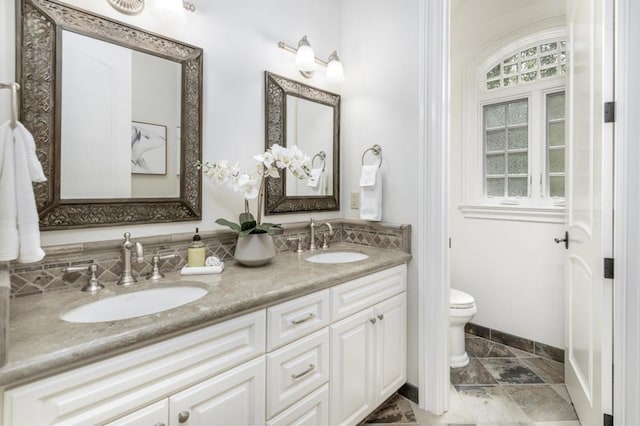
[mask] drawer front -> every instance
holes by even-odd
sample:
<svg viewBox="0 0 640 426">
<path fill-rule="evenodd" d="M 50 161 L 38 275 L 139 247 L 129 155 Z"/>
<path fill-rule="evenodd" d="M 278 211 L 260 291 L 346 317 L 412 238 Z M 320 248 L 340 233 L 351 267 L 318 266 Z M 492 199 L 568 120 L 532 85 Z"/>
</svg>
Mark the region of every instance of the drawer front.
<svg viewBox="0 0 640 426">
<path fill-rule="evenodd" d="M 329 334 L 328 329 L 324 329 L 267 355 L 267 419 L 272 417 L 322 385 L 328 382 L 329 374 Z"/>
<path fill-rule="evenodd" d="M 105 425 L 106 426 L 124 426 L 153 425 L 157 426 L 162 425 L 169 425 L 169 402 L 166 398 L 160 401 L 143 408 L 118 419 Z"/>
<path fill-rule="evenodd" d="M 4 399 L 4 424 L 15 426 L 49 424 L 89 424 L 106 422 L 144 406 L 150 401 L 157 400 L 206 378 L 235 366 L 265 352 L 265 310 L 261 310 L 139 349 L 6 391 Z"/>
<path fill-rule="evenodd" d="M 268 332 L 267 339 L 267 350 L 271 351 L 275 349 L 322 328 L 329 324 L 329 290 L 324 290 L 312 294 L 291 300 L 267 309 Z"/>
<path fill-rule="evenodd" d="M 372 306 L 379 302 L 406 290 L 406 263 L 389 269 L 366 276 L 337 286 L 330 289 L 331 297 L 331 322 L 337 321 L 362 310 Z"/>
<path fill-rule="evenodd" d="M 329 386 L 327 384 L 303 399 L 271 420 L 266 422 L 266 426 L 289 426 L 294 425 L 317 426 L 329 425 Z"/>
</svg>

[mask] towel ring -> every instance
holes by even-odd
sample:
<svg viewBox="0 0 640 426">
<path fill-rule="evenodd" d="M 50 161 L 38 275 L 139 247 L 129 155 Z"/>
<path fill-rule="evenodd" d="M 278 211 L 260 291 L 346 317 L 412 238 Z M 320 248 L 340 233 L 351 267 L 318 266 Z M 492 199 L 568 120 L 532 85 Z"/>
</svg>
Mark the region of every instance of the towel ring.
<svg viewBox="0 0 640 426">
<path fill-rule="evenodd" d="M 379 162 L 378 167 L 380 167 L 382 163 L 383 159 L 382 154 L 382 149 L 380 145 L 375 144 L 370 148 L 366 149 L 363 153 L 362 158 L 362 165 L 366 165 L 364 161 L 366 155 L 370 150 L 374 155 L 379 156 Z"/>
<path fill-rule="evenodd" d="M 320 158 L 320 159 L 322 162 L 322 171 L 325 171 L 326 163 L 326 154 L 324 151 L 320 151 L 320 152 L 314 155 L 311 161 L 311 165 L 313 169 L 314 165 L 314 162 L 316 158 Z"/>
</svg>

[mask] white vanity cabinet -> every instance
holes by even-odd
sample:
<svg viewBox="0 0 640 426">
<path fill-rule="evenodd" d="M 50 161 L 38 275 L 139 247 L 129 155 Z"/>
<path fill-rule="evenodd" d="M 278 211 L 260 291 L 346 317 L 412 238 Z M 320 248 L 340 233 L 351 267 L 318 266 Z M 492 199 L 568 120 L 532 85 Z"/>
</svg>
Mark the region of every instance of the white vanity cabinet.
<svg viewBox="0 0 640 426">
<path fill-rule="evenodd" d="M 330 325 L 331 360 L 330 395 L 331 416 L 330 425 L 345 425 L 356 424 L 405 383 L 406 379 L 406 268 L 397 267 L 342 285 L 332 289 L 333 312 L 336 317 L 343 317 L 354 310 L 355 305 L 359 308 L 368 307 Z M 397 293 L 388 298 L 389 294 Z"/>
<path fill-rule="evenodd" d="M 406 382 L 406 265 L 400 265 L 323 290 L 138 349 L 5 391 L 2 424 L 10 426 L 101 424 L 142 426 L 219 425 L 356 425 Z"/>
</svg>

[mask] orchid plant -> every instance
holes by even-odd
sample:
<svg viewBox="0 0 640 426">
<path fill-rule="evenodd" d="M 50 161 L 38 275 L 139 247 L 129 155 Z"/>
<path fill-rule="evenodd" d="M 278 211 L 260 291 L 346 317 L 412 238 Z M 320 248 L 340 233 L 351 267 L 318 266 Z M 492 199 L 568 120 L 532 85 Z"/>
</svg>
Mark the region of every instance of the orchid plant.
<svg viewBox="0 0 640 426">
<path fill-rule="evenodd" d="M 280 178 L 279 169 L 288 169 L 296 179 L 306 179 L 310 178 L 309 156 L 305 154 L 295 145 L 289 148 L 274 144 L 265 153 L 253 156 L 257 163 L 254 171 L 249 173 L 241 171 L 238 163 L 230 164 L 226 161 L 198 163 L 196 166 L 203 171 L 204 175 L 219 185 L 227 185 L 235 191 L 243 194 L 245 201 L 245 211 L 239 215 L 239 223 L 235 223 L 222 218 L 217 219 L 216 223 L 228 227 L 234 231 L 238 232 L 241 237 L 250 234 L 267 233 L 271 235 L 281 225 L 270 223 L 262 223 L 261 216 L 264 200 L 265 177 Z M 249 210 L 249 200 L 257 199 L 257 221 Z"/>
</svg>

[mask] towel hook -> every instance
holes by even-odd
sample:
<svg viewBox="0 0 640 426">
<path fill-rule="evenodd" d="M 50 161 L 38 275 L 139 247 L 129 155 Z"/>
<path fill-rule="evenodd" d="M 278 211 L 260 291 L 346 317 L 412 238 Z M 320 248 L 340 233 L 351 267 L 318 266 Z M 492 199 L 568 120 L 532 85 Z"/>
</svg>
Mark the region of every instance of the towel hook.
<svg viewBox="0 0 640 426">
<path fill-rule="evenodd" d="M 366 155 L 370 150 L 374 155 L 379 156 L 379 162 L 378 167 L 380 167 L 382 163 L 383 159 L 382 154 L 382 149 L 380 145 L 376 144 L 375 144 L 370 148 L 366 149 L 363 153 L 362 158 L 362 165 L 366 165 L 364 161 Z"/>
<path fill-rule="evenodd" d="M 322 162 L 322 171 L 325 171 L 326 163 L 326 153 L 323 151 L 321 151 L 319 152 L 313 156 L 311 163 L 312 169 L 314 166 L 314 162 L 316 158 L 320 158 L 320 159 Z"/>
<path fill-rule="evenodd" d="M 7 84 L 0 82 L 0 88 L 11 89 L 11 126 L 14 130 L 18 121 L 18 97 L 17 90 L 20 89 L 20 85 L 15 82 Z"/>
</svg>

